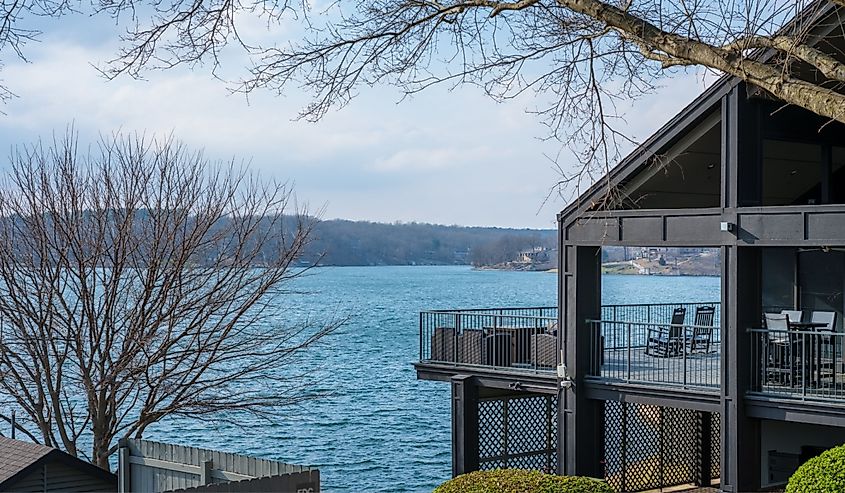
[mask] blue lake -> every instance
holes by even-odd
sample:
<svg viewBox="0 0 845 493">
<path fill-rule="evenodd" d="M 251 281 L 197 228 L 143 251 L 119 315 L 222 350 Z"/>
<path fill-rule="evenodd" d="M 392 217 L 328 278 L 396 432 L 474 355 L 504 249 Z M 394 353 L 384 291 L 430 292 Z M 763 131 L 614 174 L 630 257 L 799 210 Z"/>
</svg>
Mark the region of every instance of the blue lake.
<svg viewBox="0 0 845 493">
<path fill-rule="evenodd" d="M 241 419 L 236 423 L 223 422 L 173 421 L 157 424 L 144 438 L 229 451 L 319 467 L 325 492 L 428 492 L 450 476 L 451 461 L 449 384 L 416 380 L 412 364 L 419 356 L 418 313 L 425 309 L 514 306 L 555 306 L 557 295 L 557 276 L 550 273 L 482 271 L 459 267 L 344 267 L 316 269 L 290 286 L 296 293 L 279 298 L 291 321 L 349 316 L 349 322 L 303 356 L 299 370 L 315 381 L 317 389 L 330 395 L 287 410 L 278 418 L 269 421 L 256 418 Z M 719 278 L 688 277 L 603 276 L 603 303 L 610 304 L 713 301 L 719 300 Z"/>
</svg>

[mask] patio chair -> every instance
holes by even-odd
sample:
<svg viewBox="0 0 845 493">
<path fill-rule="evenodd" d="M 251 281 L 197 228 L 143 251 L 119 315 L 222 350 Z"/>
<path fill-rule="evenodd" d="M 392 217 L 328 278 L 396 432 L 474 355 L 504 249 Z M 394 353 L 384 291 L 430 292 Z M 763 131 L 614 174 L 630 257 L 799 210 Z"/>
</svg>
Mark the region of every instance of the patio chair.
<svg viewBox="0 0 845 493">
<path fill-rule="evenodd" d="M 789 333 L 789 316 L 785 313 L 778 314 L 766 313 L 764 317 L 767 331 L 765 358 L 765 377 L 766 381 L 774 380 L 779 383 L 795 386 L 798 372 L 795 357 L 797 349 L 798 340 Z"/>
<path fill-rule="evenodd" d="M 819 330 L 831 331 L 831 332 L 835 331 L 836 317 L 836 312 L 822 311 L 812 311 L 811 314 L 811 323 L 822 323 L 826 324 L 825 327 L 820 328 Z M 792 320 L 791 316 L 789 320 Z"/>
<path fill-rule="evenodd" d="M 464 329 L 459 337 L 458 348 L 458 362 L 476 365 L 482 365 L 483 343 L 483 331 L 480 329 Z"/>
<path fill-rule="evenodd" d="M 837 357 L 841 358 L 841 354 L 837 355 L 835 342 L 838 337 L 824 334 L 820 334 L 814 337 L 819 337 L 819 349 L 821 349 L 818 372 L 819 379 L 830 376 L 835 386 L 836 380 Z M 813 311 L 811 314 L 811 322 L 826 325 L 815 330 L 827 332 L 835 332 L 836 328 L 836 312 L 824 311 Z"/>
<path fill-rule="evenodd" d="M 531 353 L 530 355 L 532 367 L 536 368 L 541 367 L 555 367 L 557 363 L 557 336 L 550 334 L 531 334 Z"/>
<path fill-rule="evenodd" d="M 803 316 L 803 311 L 799 310 L 782 310 L 780 313 L 788 316 L 788 320 L 791 322 L 802 322 Z"/>
<path fill-rule="evenodd" d="M 677 356 L 681 354 L 685 345 L 684 324 L 686 309 L 682 307 L 674 309 L 672 316 L 670 327 L 650 328 L 648 331 L 648 339 L 645 354 L 653 356 L 666 357 Z"/>
<path fill-rule="evenodd" d="M 491 366 L 508 367 L 512 365 L 512 338 L 510 333 L 498 333 L 490 335 L 484 336 L 484 350 L 482 356 L 482 364 Z"/>
<path fill-rule="evenodd" d="M 455 328 L 446 327 L 436 327 L 431 337 L 431 361 L 455 362 L 455 355 L 456 333 Z"/>
<path fill-rule="evenodd" d="M 701 307 L 697 307 L 693 326 L 692 336 L 689 342 L 689 354 L 700 353 L 706 354 L 710 352 L 710 348 L 712 337 L 715 314 L 715 307 L 711 306 L 705 306 Z"/>
</svg>

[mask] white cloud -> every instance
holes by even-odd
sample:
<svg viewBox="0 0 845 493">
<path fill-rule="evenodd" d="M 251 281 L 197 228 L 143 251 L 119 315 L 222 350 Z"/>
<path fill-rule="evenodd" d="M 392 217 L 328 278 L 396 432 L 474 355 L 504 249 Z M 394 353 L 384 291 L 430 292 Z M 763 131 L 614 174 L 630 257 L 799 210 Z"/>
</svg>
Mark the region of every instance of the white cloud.
<svg viewBox="0 0 845 493">
<path fill-rule="evenodd" d="M 468 165 L 475 163 L 480 164 L 490 161 L 495 155 L 489 147 L 480 146 L 471 148 L 462 147 L 440 148 L 413 148 L 401 149 L 391 155 L 386 159 L 379 160 L 372 166 L 373 170 L 390 172 L 415 170 L 424 171 L 430 171 L 445 170 Z"/>
<path fill-rule="evenodd" d="M 230 94 L 225 84 L 204 71 L 183 69 L 149 74 L 149 81 L 136 81 L 125 77 L 106 82 L 90 64 L 109 59 L 115 46 L 93 46 L 58 37 L 30 47 L 31 64 L 10 63 L 3 69 L 3 80 L 21 96 L 4 108 L 7 114 L 0 117 L 0 149 L 63 131 L 72 121 L 84 140 L 117 130 L 174 135 L 195 148 L 205 148 L 207 156 L 217 159 L 244 158 L 263 173 L 296 182 L 299 197 L 313 204 L 328 203 L 327 216 L 387 221 L 406 220 L 482 225 L 551 227 L 555 213 L 565 205 L 559 198 L 537 212 L 558 175 L 545 155 L 555 156 L 561 144 L 537 139 L 545 130 L 534 116 L 523 111 L 532 102 L 527 99 L 497 104 L 470 86 L 451 91 L 436 87 L 396 104 L 402 94 L 387 87 L 365 88 L 358 99 L 341 111 L 333 112 L 316 124 L 291 121 L 305 102 L 304 96 L 281 97 L 257 92 L 247 101 L 243 96 Z M 630 113 L 638 116 L 629 129 L 643 139 L 702 89 L 694 76 L 681 75 L 661 94 L 638 103 Z M 561 166 L 572 166 L 574 159 L 563 152 Z M 260 32 L 259 25 L 250 25 L 251 31 Z"/>
</svg>

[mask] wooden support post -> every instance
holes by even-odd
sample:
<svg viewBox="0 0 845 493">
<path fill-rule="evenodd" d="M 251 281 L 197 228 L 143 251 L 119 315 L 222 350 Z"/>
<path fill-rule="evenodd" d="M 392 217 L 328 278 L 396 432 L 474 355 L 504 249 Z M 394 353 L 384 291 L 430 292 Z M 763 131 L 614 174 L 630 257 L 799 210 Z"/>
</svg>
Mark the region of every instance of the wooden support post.
<svg viewBox="0 0 845 493">
<path fill-rule="evenodd" d="M 478 388 L 473 378 L 468 375 L 456 375 L 451 378 L 452 406 L 452 471 L 453 477 L 479 469 L 479 457 Z"/>
<path fill-rule="evenodd" d="M 559 296 L 561 336 L 560 347 L 564 349 L 565 378 L 561 379 L 558 410 L 559 430 L 559 469 L 561 474 L 602 477 L 604 473 L 602 465 L 604 436 L 603 421 L 603 407 L 600 401 L 588 399 L 584 390 L 584 378 L 589 372 L 593 355 L 592 342 L 599 339 L 591 336 L 588 320 L 600 318 L 601 292 L 601 247 L 578 247 L 562 242 Z"/>
<path fill-rule="evenodd" d="M 752 352 L 751 339 L 746 329 L 759 326 L 761 315 L 761 254 L 759 248 L 738 245 L 738 238 L 745 236 L 740 224 L 733 231 L 723 233 L 721 252 L 722 267 L 721 274 L 721 325 L 722 331 L 721 364 L 721 488 L 724 492 L 757 491 L 760 483 L 760 422 L 746 415 L 744 402 L 746 391 L 751 387 L 752 363 L 748 357 Z M 748 101 L 744 84 L 738 84 L 722 100 L 722 220 L 737 224 L 737 206 L 758 203 L 759 165 L 760 133 L 747 130 L 760 127 L 756 119 L 753 104 Z"/>
<path fill-rule="evenodd" d="M 721 437 L 722 450 L 721 484 L 723 492 L 757 491 L 760 483 L 760 424 L 758 420 L 746 416 L 744 403 L 745 393 L 750 388 L 752 377 L 752 364 L 748 356 L 752 354 L 751 337 L 747 332 L 747 328 L 759 326 L 761 313 L 760 278 L 760 252 L 759 248 L 739 247 L 723 247 L 722 308 L 722 388 Z"/>
</svg>

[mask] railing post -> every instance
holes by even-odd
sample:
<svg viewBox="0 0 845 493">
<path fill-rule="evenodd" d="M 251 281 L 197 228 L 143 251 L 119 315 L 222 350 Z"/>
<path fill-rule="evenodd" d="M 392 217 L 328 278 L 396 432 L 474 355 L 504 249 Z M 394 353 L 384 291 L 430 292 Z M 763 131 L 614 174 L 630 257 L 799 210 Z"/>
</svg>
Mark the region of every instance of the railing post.
<svg viewBox="0 0 845 493">
<path fill-rule="evenodd" d="M 423 332 L 424 328 L 423 325 L 424 317 L 424 313 L 420 311 L 419 318 L 419 329 L 420 335 L 419 333 L 420 351 L 419 349 L 420 355 L 420 361 L 424 360 L 424 339 Z M 429 351 L 430 354 L 430 348 Z"/>
<path fill-rule="evenodd" d="M 683 387 L 686 388 L 688 383 L 687 378 L 687 354 L 686 347 L 687 335 L 687 331 L 690 327 L 684 327 L 683 334 L 682 347 L 681 349 L 683 357 Z"/>
<path fill-rule="evenodd" d="M 626 381 L 630 383 L 631 369 L 632 350 L 631 345 L 631 325 L 630 321 L 627 325 L 627 344 L 626 342 L 627 358 Z"/>
<path fill-rule="evenodd" d="M 461 330 L 461 314 L 455 313 L 455 329 L 453 333 L 453 361 L 456 365 L 458 362 L 458 335 Z"/>
<path fill-rule="evenodd" d="M 500 347 L 497 336 L 499 320 L 498 316 L 494 314 L 493 317 L 493 347 L 492 351 L 493 355 L 492 359 L 493 363 L 493 366 L 498 366 L 501 364 Z"/>
<path fill-rule="evenodd" d="M 806 388 L 807 360 L 806 355 L 807 351 L 806 336 L 807 335 L 802 333 L 801 336 L 802 340 L 802 344 L 801 373 L 801 381 L 802 399 L 806 398 Z M 792 375 L 789 376 L 792 377 Z"/>
</svg>

